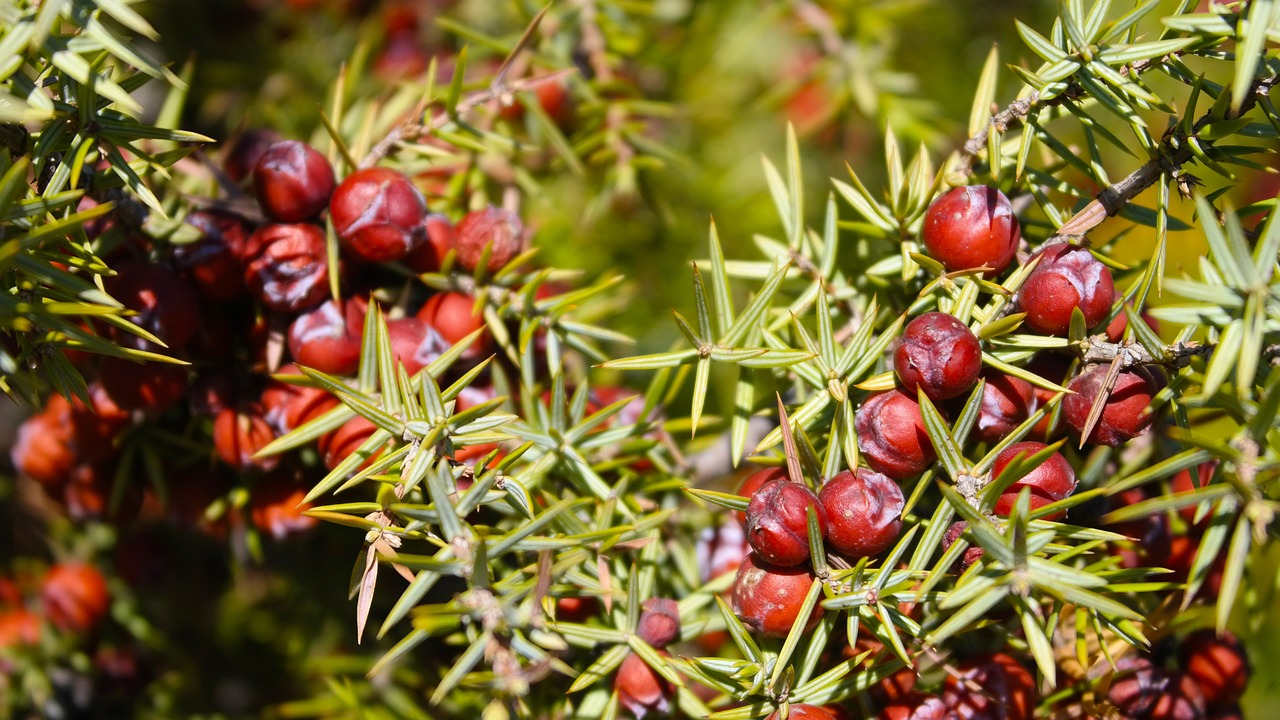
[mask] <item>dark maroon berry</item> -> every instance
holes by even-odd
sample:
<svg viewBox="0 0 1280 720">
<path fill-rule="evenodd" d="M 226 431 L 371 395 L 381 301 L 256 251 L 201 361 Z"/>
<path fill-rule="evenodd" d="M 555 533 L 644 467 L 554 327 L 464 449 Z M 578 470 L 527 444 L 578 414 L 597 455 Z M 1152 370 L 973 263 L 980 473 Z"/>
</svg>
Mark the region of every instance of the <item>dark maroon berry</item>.
<svg viewBox="0 0 1280 720">
<path fill-rule="evenodd" d="M 1110 270 L 1093 256 L 1089 250 L 1064 243 L 1058 243 L 1044 248 L 1032 258 L 1039 257 L 1041 261 L 1026 279 L 1018 292 L 1018 306 L 1026 315 L 1023 324 L 1037 332 L 1048 335 L 1065 336 L 1068 332 L 1073 311 L 1079 306 L 1087 327 L 1093 327 L 1105 320 L 1116 297 Z"/>
<path fill-rule="evenodd" d="M 1074 470 L 1064 457 L 1059 453 L 1054 453 L 1021 478 L 1008 487 L 1007 492 L 1016 494 L 1024 487 L 1030 488 L 1033 494 L 1055 502 L 1064 499 L 1074 492 L 1077 482 Z M 1027 458 L 1049 447 L 1043 443 L 1031 441 L 1024 441 L 1009 446 L 996 457 L 991 473 L 993 479 L 999 476 L 1011 463 L 1021 458 Z"/>
<path fill-rule="evenodd" d="M 324 233 L 319 227 L 308 224 L 271 224 L 262 227 L 251 237 L 244 260 L 244 273 L 246 285 L 264 304 L 273 309 L 292 312 L 304 310 L 321 302 L 329 291 L 328 278 L 329 269 Z"/>
<path fill-rule="evenodd" d="M 408 177 L 394 170 L 375 167 L 358 170 L 346 177 L 333 193 L 329 206 L 331 220 L 344 250 L 353 257 L 364 262 L 389 262 L 401 259 L 426 239 L 425 219 L 427 214 L 425 199 Z"/>
<path fill-rule="evenodd" d="M 808 530 L 808 508 L 813 507 L 824 536 L 827 524 L 827 515 L 817 496 L 803 484 L 782 479 L 767 482 L 755 492 L 747 509 L 747 540 L 761 558 L 774 565 L 789 566 L 803 563 L 811 556 Z"/>
<path fill-rule="evenodd" d="M 1001 720 L 1031 720 L 1039 695 L 1034 677 L 1015 659 L 1005 653 L 998 653 L 966 662 L 957 668 L 957 675 L 947 675 L 944 684 L 943 701 L 962 718 Z M 977 692 L 972 688 L 971 683 L 982 690 Z"/>
<path fill-rule="evenodd" d="M 1249 662 L 1242 643 L 1233 634 L 1227 633 L 1220 637 L 1211 628 L 1193 632 L 1184 638 L 1179 648 L 1179 662 L 1185 673 L 1194 680 L 1203 694 L 1207 705 L 1211 707 L 1226 707 L 1237 703 L 1244 692 L 1250 673 Z"/>
<path fill-rule="evenodd" d="M 1088 438 L 1088 442 L 1115 447 L 1143 434 L 1149 429 L 1155 417 L 1149 408 L 1153 398 L 1163 385 L 1163 379 L 1158 372 L 1144 366 L 1137 367 L 1119 372 L 1100 417 Z M 1062 415 L 1076 436 L 1080 438 L 1108 371 L 1108 365 L 1097 365 L 1070 381 L 1067 387 L 1075 394 L 1065 396 L 1062 402 Z"/>
<path fill-rule="evenodd" d="M 223 169 L 229 178 L 238 183 L 249 176 L 261 158 L 271 146 L 279 142 L 282 138 L 276 131 L 268 129 L 256 129 L 247 131 L 230 141 L 223 151 L 222 160 Z"/>
<path fill-rule="evenodd" d="M 944 702 L 942 698 L 917 693 L 913 693 L 885 705 L 876 716 L 876 720 L 960 720 L 960 716 Z"/>
<path fill-rule="evenodd" d="M 416 273 L 434 273 L 440 270 L 449 251 L 455 247 L 455 229 L 446 216 L 432 213 L 426 216 L 423 222 L 425 237 L 402 261 Z"/>
<path fill-rule="evenodd" d="M 855 429 L 862 456 L 871 468 L 897 481 L 922 472 L 932 464 L 937 457 L 927 434 L 919 405 L 913 397 L 898 389 L 870 395 L 857 412 L 855 418 Z"/>
<path fill-rule="evenodd" d="M 1166 691 L 1158 697 L 1154 706 L 1147 716 L 1148 720 L 1203 720 L 1206 716 L 1206 708 L 1205 699 L 1197 683 L 1191 676 L 1181 673 L 1173 673 Z"/>
<path fill-rule="evenodd" d="M 298 316 L 290 326 L 288 344 L 293 359 L 300 365 L 334 375 L 350 375 L 356 372 L 360 357 L 363 326 L 367 305 L 364 301 L 356 299 L 337 301 L 330 299 L 313 309 Z"/>
<path fill-rule="evenodd" d="M 833 548 L 850 559 L 874 556 L 891 547 L 901 534 L 904 498 L 900 487 L 887 476 L 859 467 L 856 473 L 846 470 L 829 479 L 820 490 L 819 497 L 828 517 L 827 539 Z"/>
<path fill-rule="evenodd" d="M 966 569 L 978 561 L 986 553 L 982 547 L 971 544 L 956 561 L 956 566 L 958 570 Z M 968 523 L 964 521 L 956 521 L 944 532 L 943 543 L 944 551 L 952 546 L 968 529 Z"/>
<path fill-rule="evenodd" d="M 948 271 L 958 271 L 986 266 L 990 268 L 989 276 L 1003 271 L 1012 261 L 1021 238 L 1019 223 L 1007 198 L 996 188 L 984 186 L 963 186 L 952 189 L 934 201 L 925 213 L 921 238 L 930 255 L 941 262 Z"/>
<path fill-rule="evenodd" d="M 636 633 L 651 646 L 658 648 L 665 647 L 679 638 L 680 630 L 679 608 L 676 601 L 668 598 L 651 598 L 643 603 L 643 611 L 640 615 Z"/>
<path fill-rule="evenodd" d="M 744 624 L 756 632 L 772 637 L 786 637 L 799 616 L 806 596 L 815 578 L 808 566 L 779 567 L 769 564 L 751 552 L 739 566 L 731 592 L 731 605 L 734 612 Z M 819 602 L 805 624 L 805 630 L 812 629 L 824 612 Z"/>
<path fill-rule="evenodd" d="M 142 364 L 115 357 L 106 357 L 100 366 L 100 381 L 109 398 L 120 408 L 126 410 L 140 410 L 150 413 L 158 413 L 172 406 L 184 396 L 190 376 L 189 366 L 166 363 L 154 363 Z"/>
<path fill-rule="evenodd" d="M 109 292 L 127 308 L 137 313 L 130 319 L 138 326 L 152 333 L 172 349 L 182 348 L 193 338 L 199 325 L 199 300 L 191 285 L 175 272 L 162 265 L 150 264 L 137 264 L 127 268 L 108 285 Z M 155 346 L 132 334 L 120 331 L 116 337 L 123 344 L 142 349 L 155 349 Z"/>
<path fill-rule="evenodd" d="M 217 301 L 237 300 L 245 291 L 239 259 L 252 232 L 247 223 L 237 216 L 213 210 L 202 210 L 189 213 L 184 221 L 199 230 L 201 235 L 195 242 L 174 246 L 174 258 L 176 265 L 194 280 L 197 290 L 203 297 Z"/>
<path fill-rule="evenodd" d="M 1107 698 L 1120 712 L 1129 717 L 1140 717 L 1146 715 L 1155 705 L 1160 696 L 1164 694 L 1169 684 L 1169 677 L 1165 672 L 1153 666 L 1150 660 L 1142 656 L 1131 654 L 1123 657 L 1116 662 L 1114 675 L 1107 692 Z"/>
<path fill-rule="evenodd" d="M 254 188 L 261 207 L 272 219 L 285 223 L 298 223 L 317 216 L 327 205 L 335 186 L 335 175 L 329 161 L 320 153 L 309 145 L 298 141 L 287 140 L 271 145 L 258 159 L 253 172 Z"/>
<path fill-rule="evenodd" d="M 1034 400 L 1034 386 L 1022 379 L 996 371 L 989 370 L 982 373 L 985 381 L 978 419 L 972 431 L 974 437 L 985 442 L 996 443 L 1008 435 L 1029 417 Z"/>
<path fill-rule="evenodd" d="M 1071 359 L 1063 355 L 1040 353 L 1025 367 L 1028 371 L 1040 377 L 1063 386 L 1068 380 L 1071 366 Z M 1036 411 L 1048 404 L 1057 393 L 1051 390 L 1037 386 L 1030 386 L 1033 397 L 1031 411 Z M 1049 409 L 1033 429 L 1032 436 L 1043 441 L 1048 441 L 1050 437 L 1050 423 L 1052 419 L 1053 411 Z M 1060 434 L 1062 426 L 1059 422 L 1054 428 L 1054 434 Z"/>
<path fill-rule="evenodd" d="M 739 488 L 737 494 L 750 500 L 757 490 L 769 481 L 777 479 L 790 479 L 786 467 L 774 467 L 760 470 L 747 477 Z M 745 526 L 747 522 L 747 516 L 745 511 L 740 511 L 736 513 L 741 523 Z"/>
<path fill-rule="evenodd" d="M 919 387 L 934 401 L 949 399 L 965 393 L 975 384 L 982 368 L 980 343 L 970 329 L 952 315 L 939 312 L 928 312 L 914 319 L 907 325 L 894 353 L 894 368 L 899 380 L 908 393 L 914 395 Z"/>
<path fill-rule="evenodd" d="M 455 232 L 455 244 L 459 266 L 470 272 L 475 270 L 486 247 L 491 247 L 486 270 L 493 272 L 505 266 L 523 250 L 526 232 L 521 220 L 514 212 L 491 206 L 484 209 L 471 212 L 458 223 Z"/>
</svg>

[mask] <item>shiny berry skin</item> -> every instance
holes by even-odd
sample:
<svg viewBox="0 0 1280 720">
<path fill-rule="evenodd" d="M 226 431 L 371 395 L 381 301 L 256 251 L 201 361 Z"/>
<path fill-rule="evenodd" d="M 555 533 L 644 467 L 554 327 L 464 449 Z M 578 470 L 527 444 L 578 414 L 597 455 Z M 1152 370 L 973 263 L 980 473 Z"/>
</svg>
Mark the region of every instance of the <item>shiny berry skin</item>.
<svg viewBox="0 0 1280 720">
<path fill-rule="evenodd" d="M 1169 677 L 1165 672 L 1155 667 L 1148 658 L 1130 653 L 1116 662 L 1115 671 L 1107 692 L 1107 700 L 1126 716 L 1140 717 L 1150 712 L 1169 685 Z"/>
<path fill-rule="evenodd" d="M 1172 673 L 1166 691 L 1158 697 L 1154 706 L 1146 717 L 1150 720 L 1203 720 L 1206 716 L 1206 705 L 1204 696 L 1197 683 L 1191 676 L 1181 673 Z"/>
<path fill-rule="evenodd" d="M 387 328 L 393 356 L 404 365 L 406 371 L 411 377 L 433 362 L 449 349 L 450 343 L 433 328 L 418 318 L 405 317 L 388 321 Z"/>
<path fill-rule="evenodd" d="M 1091 443 L 1116 447 L 1147 432 L 1154 421 L 1154 414 L 1148 410 L 1153 398 L 1164 384 L 1159 372 L 1143 366 L 1119 372 L 1100 417 L 1087 441 Z M 1065 396 L 1062 402 L 1062 416 L 1074 432 L 1075 437 L 1080 438 L 1108 371 L 1107 365 L 1097 365 L 1075 378 L 1066 386 L 1076 394 Z"/>
<path fill-rule="evenodd" d="M 921 238 L 930 255 L 942 263 L 948 271 L 959 271 L 985 266 L 991 268 L 989 275 L 997 274 L 1005 269 L 1013 259 L 1021 238 L 1019 223 L 1007 198 L 997 189 L 985 186 L 961 186 L 948 191 L 932 203 L 925 214 Z"/>
<path fill-rule="evenodd" d="M 355 373 L 359 365 L 364 319 L 368 304 L 358 299 L 336 301 L 329 299 L 316 307 L 297 316 L 289 328 L 288 345 L 293 359 L 300 365 L 333 375 L 351 375 Z"/>
<path fill-rule="evenodd" d="M 168 363 L 154 363 L 142 364 L 115 357 L 106 357 L 100 363 L 100 381 L 106 393 L 117 406 L 125 411 L 140 410 L 150 413 L 159 413 L 169 408 L 183 398 L 189 381 L 190 367 Z"/>
<path fill-rule="evenodd" d="M 747 509 L 746 536 L 753 549 L 764 561 L 781 566 L 798 565 L 807 561 L 810 555 L 808 528 L 808 507 L 814 507 L 820 529 L 825 536 L 827 524 L 827 515 L 816 494 L 802 484 L 783 479 L 777 479 L 764 484 L 753 495 Z"/>
<path fill-rule="evenodd" d="M 1030 488 L 1033 494 L 1055 502 L 1064 499 L 1074 492 L 1077 482 L 1074 470 L 1065 458 L 1056 452 L 1007 488 L 1006 492 L 1017 494 L 1024 486 Z M 1029 457 L 1049 447 L 1043 443 L 1031 441 L 1024 441 L 1009 446 L 996 457 L 990 475 L 994 479 L 1017 459 Z"/>
<path fill-rule="evenodd" d="M 622 705 L 638 718 L 643 718 L 650 712 L 661 714 L 667 713 L 674 694 L 673 685 L 651 668 L 639 655 L 629 653 L 618 668 L 614 681 L 614 688 Z M 659 650 L 660 655 L 670 656 L 665 650 Z"/>
<path fill-rule="evenodd" d="M 401 259 L 426 238 L 425 220 L 427 213 L 425 199 L 407 176 L 387 168 L 372 167 L 353 172 L 338 185 L 329 203 L 330 217 L 344 251 L 356 259 L 365 262 L 389 262 Z"/>
<path fill-rule="evenodd" d="M 900 487 L 887 476 L 859 467 L 856 472 L 846 470 L 832 477 L 820 489 L 819 498 L 826 511 L 828 521 L 826 537 L 831 546 L 851 560 L 877 555 L 892 546 L 901 533 L 904 498 Z"/>
<path fill-rule="evenodd" d="M 789 475 L 786 467 L 773 467 L 760 470 L 747 477 L 738 489 L 737 494 L 750 500 L 757 490 L 765 484 L 772 480 L 779 479 L 789 480 Z M 746 511 L 739 511 L 735 514 L 745 528 L 747 521 Z"/>
<path fill-rule="evenodd" d="M 960 716 L 939 697 L 915 693 L 894 701 L 884 706 L 876 716 L 876 720 L 960 720 Z"/>
<path fill-rule="evenodd" d="M 650 645 L 656 648 L 664 647 L 678 639 L 680 634 L 680 621 L 679 608 L 676 601 L 668 598 L 652 598 L 642 603 L 643 610 L 639 618 L 636 634 Z"/>
<path fill-rule="evenodd" d="M 1185 673 L 1195 681 L 1204 696 L 1206 704 L 1211 707 L 1229 706 L 1239 701 L 1244 692 L 1250 673 L 1250 666 L 1243 645 L 1234 635 L 1227 633 L 1220 637 L 1211 628 L 1193 632 L 1183 639 L 1179 648 L 1179 663 Z"/>
<path fill-rule="evenodd" d="M 359 449 L 361 445 L 373 435 L 377 428 L 373 423 L 362 417 L 356 416 L 335 430 L 320 437 L 316 447 L 324 459 L 325 465 L 331 470 L 336 467 L 344 460 Z M 376 454 L 376 450 L 365 463 L 367 465 Z"/>
<path fill-rule="evenodd" d="M 239 259 L 252 232 L 248 224 L 238 216 L 214 210 L 198 210 L 188 214 L 184 221 L 200 231 L 201 237 L 195 242 L 173 246 L 174 263 L 194 281 L 197 292 L 204 298 L 215 301 L 237 300 L 246 292 L 241 271 Z"/>
<path fill-rule="evenodd" d="M 65 563 L 56 565 L 49 569 L 41 584 L 40 597 L 45 616 L 57 627 L 63 631 L 85 633 L 92 631 L 106 618 L 110 607 L 111 597 L 105 578 L 95 567 L 79 563 Z"/>
<path fill-rule="evenodd" d="M 325 156 L 307 144 L 298 141 L 286 140 L 271 145 L 259 158 L 253 169 L 253 180 L 255 192 L 262 209 L 277 222 L 296 223 L 318 216 L 327 205 L 335 187 L 335 175 L 332 167 Z"/>
<path fill-rule="evenodd" d="M 430 297 L 415 316 L 435 330 L 446 343 L 446 348 L 459 342 L 473 332 L 486 328 L 486 323 L 482 314 L 474 312 L 475 302 L 473 296 L 465 293 L 449 291 L 438 293 Z M 461 359 L 472 362 L 482 359 L 491 352 L 492 342 L 491 336 L 487 330 L 479 335 L 463 353 Z"/>
<path fill-rule="evenodd" d="M 184 346 L 193 338 L 199 325 L 200 311 L 198 297 L 190 284 L 171 269 L 159 264 L 136 264 L 127 268 L 111 281 L 107 288 L 112 296 L 136 314 L 129 318 L 133 323 L 155 335 L 171 349 L 178 349 Z M 116 337 L 122 344 L 139 349 L 155 349 L 154 345 L 131 333 L 117 331 Z"/>
<path fill-rule="evenodd" d="M 232 408 L 225 408 L 216 417 L 214 422 L 213 441 L 215 451 L 222 460 L 234 468 L 241 470 L 255 468 L 270 470 L 278 464 L 279 458 L 274 455 L 255 460 L 254 455 L 273 440 L 275 435 L 271 427 L 264 417 L 261 408 L 252 407 L 242 411 Z"/>
<path fill-rule="evenodd" d="M 328 278 L 329 269 L 324 233 L 319 227 L 309 224 L 269 224 L 256 231 L 247 245 L 244 259 L 244 276 L 246 285 L 266 306 L 278 310 L 296 312 L 309 308 L 321 302 L 329 291 Z"/>
<path fill-rule="evenodd" d="M 959 677 L 972 682 L 983 689 L 983 693 L 975 692 L 955 676 L 948 674 L 944 683 L 942 700 L 964 720 L 1031 720 L 1038 698 L 1038 690 L 1034 677 L 1015 659 L 1003 652 L 965 662 L 957 668 Z"/>
<path fill-rule="evenodd" d="M 919 405 L 913 397 L 899 390 L 895 390 L 874 394 L 866 399 L 855 415 L 855 429 L 862 456 L 871 468 L 895 480 L 901 480 L 924 471 L 935 461 L 936 455 L 926 432 Z"/>
<path fill-rule="evenodd" d="M 425 237 L 403 258 L 403 262 L 416 273 L 431 273 L 439 271 L 448 253 L 455 245 L 455 231 L 447 216 L 434 213 L 425 216 L 422 225 Z"/>
<path fill-rule="evenodd" d="M 1020 378 L 989 369 L 982 374 L 985 381 L 978 419 L 972 430 L 972 436 L 985 442 L 992 443 L 998 442 L 1008 435 L 1030 416 L 1034 402 L 1034 386 Z"/>
<path fill-rule="evenodd" d="M 735 614 L 748 628 L 768 637 L 786 637 L 800 614 L 806 596 L 815 577 L 807 566 L 780 567 L 768 564 L 752 552 L 741 562 L 731 590 L 731 606 Z M 805 631 L 811 629 L 820 619 L 824 610 L 819 602 L 805 624 Z"/>
<path fill-rule="evenodd" d="M 1044 248 L 1032 258 L 1040 257 L 1040 262 L 1025 280 L 1017 295 L 1019 309 L 1026 313 L 1023 323 L 1029 328 L 1044 335 L 1066 336 L 1068 332 L 1073 311 L 1078 306 L 1085 319 L 1086 326 L 1092 328 L 1107 318 L 1115 298 L 1115 290 L 1110 270 L 1086 249 L 1059 242 Z"/>
<path fill-rule="evenodd" d="M 335 397 L 323 389 L 290 384 L 273 379 L 262 392 L 259 402 L 264 411 L 264 419 L 277 435 L 282 435 L 329 411 L 341 403 Z M 290 364 L 281 368 L 277 374 L 301 375 L 295 365 Z"/>
<path fill-rule="evenodd" d="M 505 266 L 523 250 L 526 232 L 520 218 L 512 211 L 490 206 L 484 209 L 471 212 L 458 223 L 455 229 L 455 244 L 459 266 L 470 273 L 475 270 L 486 247 L 492 247 L 486 269 L 493 272 Z"/>
<path fill-rule="evenodd" d="M 914 396 L 919 387 L 933 401 L 949 399 L 965 393 L 975 384 L 982 368 L 980 343 L 970 329 L 951 314 L 930 311 L 914 319 L 907 325 L 894 353 L 894 368 L 899 380 L 908 393 Z"/>
</svg>

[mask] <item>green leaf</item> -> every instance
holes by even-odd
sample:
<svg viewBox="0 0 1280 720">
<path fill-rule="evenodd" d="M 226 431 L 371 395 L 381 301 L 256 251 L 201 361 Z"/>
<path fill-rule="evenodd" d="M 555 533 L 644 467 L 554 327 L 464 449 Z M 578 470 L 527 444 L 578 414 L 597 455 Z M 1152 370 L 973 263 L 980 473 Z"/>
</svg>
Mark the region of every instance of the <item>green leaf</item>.
<svg viewBox="0 0 1280 720">
<path fill-rule="evenodd" d="M 952 436 L 949 427 L 921 387 L 917 389 L 917 397 L 926 431 L 936 453 L 950 477 L 955 480 L 969 468 L 969 464 L 963 455 L 962 449 Z"/>
</svg>

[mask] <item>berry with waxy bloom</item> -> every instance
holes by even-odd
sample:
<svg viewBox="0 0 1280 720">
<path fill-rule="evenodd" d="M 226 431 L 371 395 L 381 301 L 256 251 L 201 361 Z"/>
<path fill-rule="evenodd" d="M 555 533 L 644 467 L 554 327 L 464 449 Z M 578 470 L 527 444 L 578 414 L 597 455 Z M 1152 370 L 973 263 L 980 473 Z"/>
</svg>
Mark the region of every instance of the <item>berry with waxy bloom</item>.
<svg viewBox="0 0 1280 720">
<path fill-rule="evenodd" d="M 998 274 L 1012 262 L 1021 238 L 1020 227 L 1009 201 L 998 189 L 986 186 L 960 186 L 952 189 L 935 200 L 925 213 L 921 238 L 930 255 L 941 262 L 948 271 L 960 271 L 985 266 L 991 268 L 990 274 Z"/>
<path fill-rule="evenodd" d="M 1243 645 L 1233 634 L 1226 633 L 1220 638 L 1212 628 L 1192 632 L 1183 639 L 1179 648 L 1179 662 L 1185 673 L 1194 680 L 1203 694 L 1207 705 L 1213 707 L 1231 706 L 1239 700 L 1244 692 L 1250 673 L 1250 666 Z"/>
<path fill-rule="evenodd" d="M 855 429 L 862 456 L 872 469 L 896 480 L 900 480 L 922 472 L 936 460 L 935 451 L 925 429 L 920 407 L 914 398 L 900 390 L 896 389 L 871 395 L 858 410 L 855 416 Z"/>
<path fill-rule="evenodd" d="M 982 374 L 985 380 L 978 419 L 973 428 L 972 433 L 975 438 L 991 443 L 998 442 L 1009 434 L 1028 418 L 1033 408 L 1034 398 L 1034 386 L 1020 378 L 996 371 L 988 370 Z"/>
<path fill-rule="evenodd" d="M 742 562 L 735 577 L 731 592 L 731 606 L 735 614 L 747 627 L 766 636 L 785 637 L 800 614 L 807 594 L 815 577 L 807 566 L 780 567 L 768 564 L 755 553 L 751 553 Z M 822 616 L 823 610 L 820 602 L 804 624 L 806 630 L 811 629 Z"/>
<path fill-rule="evenodd" d="M 1068 332 L 1073 311 L 1078 307 L 1082 312 L 1087 327 L 1092 327 L 1102 322 L 1108 315 L 1115 297 L 1114 286 L 1110 270 L 1086 249 L 1063 243 L 1057 243 L 1044 248 L 1032 258 L 1040 257 L 1040 262 L 1025 280 L 1018 293 L 1018 306 L 1025 313 L 1024 324 L 1035 331 L 1047 335 L 1063 336 Z"/>
<path fill-rule="evenodd" d="M 1031 720 L 1038 698 L 1038 690 L 1034 677 L 1015 658 L 1002 652 L 974 659 L 959 666 L 956 675 L 949 674 L 944 681 L 943 700 L 961 719 L 1020 720 Z M 974 692 L 969 683 L 982 688 L 982 692 Z"/>
<path fill-rule="evenodd" d="M 638 718 L 643 718 L 650 712 L 661 714 L 668 711 L 674 692 L 672 684 L 655 671 L 639 656 L 639 655 L 629 653 L 619 667 L 615 676 L 614 685 L 620 703 Z M 659 650 L 658 653 L 668 658 L 669 654 L 664 650 Z"/>
<path fill-rule="evenodd" d="M 524 248 L 526 231 L 520 219 L 514 212 L 501 208 L 490 206 L 484 209 L 473 211 L 464 217 L 455 227 L 455 247 L 459 265 L 468 272 L 475 271 L 487 246 L 491 248 L 486 268 L 491 273 L 503 267 L 518 255 Z"/>
<path fill-rule="evenodd" d="M 318 216 L 328 203 L 336 182 L 333 168 L 323 155 L 307 144 L 298 141 L 286 140 L 271 145 L 259 158 L 253 169 L 254 187 L 259 203 L 265 212 L 278 222 L 296 223 Z"/>
<path fill-rule="evenodd" d="M 819 498 L 827 514 L 827 541 L 839 552 L 852 560 L 876 555 L 893 545 L 901 533 L 904 498 L 900 487 L 885 475 L 859 467 L 855 472 L 847 470 L 835 475 L 820 488 Z"/>
<path fill-rule="evenodd" d="M 680 616 L 677 601 L 667 598 L 650 598 L 643 603 L 636 632 L 638 636 L 650 645 L 660 649 L 680 638 Z"/>
<path fill-rule="evenodd" d="M 425 219 L 427 214 L 425 199 L 407 176 L 389 168 L 372 167 L 354 171 L 338 185 L 329 204 L 331 220 L 344 250 L 353 257 L 364 262 L 388 262 L 401 259 L 426 239 Z"/>
<path fill-rule="evenodd" d="M 309 224 L 270 224 L 262 227 L 251 236 L 243 258 L 245 283 L 264 304 L 273 309 L 292 312 L 304 310 L 321 302 L 329 291 L 328 280 L 329 267 L 324 233 L 319 227 Z"/>
<path fill-rule="evenodd" d="M 356 373 L 360 357 L 364 318 L 368 304 L 361 299 L 337 300 L 329 299 L 312 309 L 297 316 L 289 328 L 288 343 L 290 353 L 297 364 L 333 375 L 350 375 Z"/>
<path fill-rule="evenodd" d="M 1147 431 L 1155 419 L 1149 408 L 1153 398 L 1164 384 L 1160 372 L 1145 366 L 1136 366 L 1119 372 L 1100 416 L 1086 441 L 1092 443 L 1117 447 Z M 1062 414 L 1066 422 L 1074 431 L 1075 437 L 1080 437 L 1106 378 L 1109 366 L 1097 365 L 1071 380 L 1067 387 L 1076 394 L 1063 398 Z"/>
<path fill-rule="evenodd" d="M 93 630 L 105 619 L 110 607 L 111 595 L 104 577 L 100 571 L 90 565 L 72 562 L 55 565 L 49 569 L 41 584 L 40 597 L 45 616 L 57 627 L 64 631 L 85 633 Z"/>
<path fill-rule="evenodd" d="M 1116 662 L 1114 675 L 1107 690 L 1107 699 L 1126 716 L 1139 717 L 1147 714 L 1155 705 L 1160 696 L 1165 692 L 1169 684 L 1169 677 L 1165 672 L 1155 667 L 1148 658 L 1135 654 L 1131 654 L 1123 657 Z"/>
<path fill-rule="evenodd" d="M 969 328 L 952 315 L 940 312 L 928 312 L 914 319 L 907 325 L 894 353 L 894 368 L 900 382 L 909 394 L 915 395 L 918 387 L 934 401 L 956 397 L 968 391 L 976 382 L 982 368 L 981 347 L 976 337 Z"/>
<path fill-rule="evenodd" d="M 805 562 L 810 556 L 808 528 L 808 507 L 814 509 L 820 528 L 825 536 L 827 521 L 827 514 L 816 494 L 802 484 L 783 479 L 775 479 L 761 486 L 753 495 L 747 509 L 747 539 L 757 554 L 766 561 L 775 565 L 790 566 Z"/>
</svg>

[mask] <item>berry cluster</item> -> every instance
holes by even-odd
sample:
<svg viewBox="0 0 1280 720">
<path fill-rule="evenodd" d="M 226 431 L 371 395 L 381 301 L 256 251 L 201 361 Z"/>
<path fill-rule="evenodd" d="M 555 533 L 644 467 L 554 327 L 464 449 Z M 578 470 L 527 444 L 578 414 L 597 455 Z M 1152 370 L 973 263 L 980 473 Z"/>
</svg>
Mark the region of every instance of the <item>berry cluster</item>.
<svg viewBox="0 0 1280 720">
<path fill-rule="evenodd" d="M 1177 668 L 1166 667 L 1159 655 L 1129 654 L 1117 661 L 1105 694 L 1105 703 L 1113 707 L 1127 720 L 1227 720 L 1241 718 L 1238 704 L 1249 678 L 1250 666 L 1242 644 L 1230 632 L 1219 636 L 1211 628 L 1190 632 L 1179 641 L 1176 654 Z"/>
</svg>

